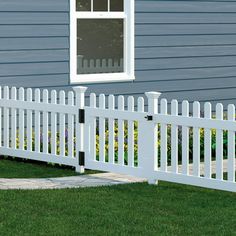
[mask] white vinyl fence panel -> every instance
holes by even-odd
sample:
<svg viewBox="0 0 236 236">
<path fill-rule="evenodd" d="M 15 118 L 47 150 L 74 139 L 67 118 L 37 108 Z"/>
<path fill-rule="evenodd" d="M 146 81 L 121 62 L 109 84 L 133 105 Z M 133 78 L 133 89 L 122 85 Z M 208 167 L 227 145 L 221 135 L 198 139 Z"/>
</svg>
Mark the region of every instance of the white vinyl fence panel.
<svg viewBox="0 0 236 236">
<path fill-rule="evenodd" d="M 90 94 L 89 104 L 85 107 L 85 87 L 76 87 L 68 93 L 44 90 L 20 89 L 4 87 L 0 92 L 0 115 L 2 119 L 0 123 L 0 154 L 48 162 L 62 164 L 76 167 L 76 171 L 83 172 L 85 168 L 133 175 L 146 178 L 150 184 L 155 184 L 160 180 L 168 181 L 236 192 L 235 173 L 235 134 L 236 130 L 235 113 L 235 106 L 230 104 L 227 109 L 227 114 L 223 114 L 224 108 L 219 102 L 214 109 L 210 103 L 201 104 L 197 101 L 190 105 L 188 101 L 179 102 L 175 100 L 169 102 L 165 99 L 159 100 L 160 93 L 154 92 L 147 92 L 144 97 L 135 98 L 131 96 L 127 98 L 121 95 L 117 96 L 100 94 Z M 81 111 L 85 111 L 85 123 L 81 121 Z M 145 99 L 148 105 L 147 110 L 144 109 Z M 168 104 L 170 104 L 170 112 L 168 112 Z M 181 112 L 177 109 L 182 106 Z"/>
<path fill-rule="evenodd" d="M 4 125 L 0 128 L 1 133 L 0 148 L 0 154 L 47 162 L 67 165 L 76 167 L 78 171 L 80 171 L 77 149 L 82 151 L 82 145 L 79 146 L 79 140 L 83 138 L 83 132 L 79 131 L 77 137 L 77 142 L 74 140 L 76 131 L 74 126 L 74 122 L 78 117 L 79 107 L 83 105 L 84 100 L 77 100 L 77 105 L 74 104 L 75 98 L 74 92 L 69 92 L 68 97 L 68 104 L 65 103 L 65 92 L 60 90 L 59 97 L 59 103 L 57 92 L 53 90 L 49 95 L 48 90 L 45 90 L 41 93 L 39 89 L 33 90 L 29 88 L 25 90 L 24 88 L 17 89 L 14 87 L 10 89 L 7 86 L 3 88 L 3 97 L 0 93 L 0 115 L 3 119 L 0 125 Z M 75 89 L 77 96 L 84 94 L 85 88 L 81 87 Z M 81 129 L 82 124 L 78 124 L 76 129 Z M 59 119 L 59 131 L 57 123 Z"/>
<path fill-rule="evenodd" d="M 223 108 L 222 104 L 217 104 L 216 109 L 216 113 L 214 116 L 210 103 L 206 103 L 203 107 L 205 112 L 201 113 L 201 106 L 199 102 L 195 102 L 190 105 L 188 101 L 181 102 L 182 110 L 182 114 L 178 110 L 179 104 L 177 100 L 170 101 L 172 111 L 168 114 L 168 102 L 165 98 L 158 102 L 160 93 L 150 92 L 146 94 L 148 101 L 148 111 L 144 111 L 144 98 L 140 97 L 135 101 L 133 97 L 128 97 L 127 100 L 122 96 L 115 97 L 111 94 L 107 99 L 104 95 L 100 96 L 98 107 L 89 105 L 85 107 L 88 122 L 86 126 L 88 130 L 92 128 L 93 132 L 86 132 L 86 162 L 85 167 L 88 168 L 134 175 L 147 178 L 149 183 L 155 183 L 159 180 L 188 184 L 231 191 L 236 191 L 235 174 L 235 134 L 236 130 L 235 113 L 235 109 L 234 105 L 229 105 L 228 110 L 228 118 L 223 118 Z M 99 121 L 99 132 L 96 132 L 96 122 L 97 118 Z M 92 99 L 91 103 L 95 104 L 96 95 L 92 94 Z M 104 151 L 104 138 L 108 149 Z M 134 150 L 135 142 L 137 143 L 137 150 Z M 160 105 L 160 112 L 157 110 Z M 108 107 L 103 106 L 108 103 Z M 104 130 L 104 120 L 106 128 Z M 192 114 L 189 112 L 191 107 Z M 102 145 L 98 144 L 102 141 Z"/>
</svg>

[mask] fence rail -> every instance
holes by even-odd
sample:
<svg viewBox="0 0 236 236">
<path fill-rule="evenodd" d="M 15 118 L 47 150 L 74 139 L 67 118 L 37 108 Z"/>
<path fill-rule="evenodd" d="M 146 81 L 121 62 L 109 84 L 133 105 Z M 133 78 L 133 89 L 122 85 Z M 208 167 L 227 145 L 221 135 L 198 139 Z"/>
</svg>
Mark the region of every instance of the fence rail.
<svg viewBox="0 0 236 236">
<path fill-rule="evenodd" d="M 155 183 L 159 180 L 175 182 L 236 192 L 235 173 L 236 169 L 235 152 L 235 134 L 236 130 L 235 113 L 235 106 L 230 104 L 227 109 L 227 115 L 223 113 L 223 105 L 218 102 L 213 115 L 211 103 L 205 103 L 202 109 L 198 101 L 190 105 L 187 100 L 179 104 L 177 100 L 172 100 L 169 113 L 166 99 L 159 100 L 160 93 L 154 92 L 147 92 L 145 97 L 139 98 L 109 95 L 100 94 L 98 97 L 94 92 L 90 96 L 89 103 L 85 107 L 85 87 L 76 87 L 66 95 L 64 91 L 58 92 L 45 90 L 20 89 L 4 87 L 0 92 L 0 115 L 2 119 L 0 123 L 0 151 L 1 155 L 15 156 L 30 159 L 75 166 L 77 171 L 84 172 L 84 168 L 122 173 L 146 178 L 149 183 Z M 78 122 L 81 109 L 85 111 L 85 124 Z M 144 108 L 145 98 L 149 106 L 146 112 Z M 80 160 L 84 155 L 78 155 L 85 152 L 85 160 Z M 84 167 L 78 164 L 85 162 Z M 182 107 L 181 112 L 178 107 Z"/>
</svg>

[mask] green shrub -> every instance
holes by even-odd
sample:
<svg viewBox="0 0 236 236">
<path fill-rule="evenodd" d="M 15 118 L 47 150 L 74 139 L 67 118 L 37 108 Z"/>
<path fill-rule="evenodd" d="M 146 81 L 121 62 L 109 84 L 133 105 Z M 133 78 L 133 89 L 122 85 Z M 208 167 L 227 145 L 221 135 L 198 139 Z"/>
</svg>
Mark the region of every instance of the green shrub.
<svg viewBox="0 0 236 236">
<path fill-rule="evenodd" d="M 138 158 L 138 122 L 134 122 L 134 149 L 135 163 L 137 166 Z M 124 156 L 125 162 L 127 165 L 128 153 L 128 123 L 124 121 Z M 167 126 L 167 149 L 168 163 L 171 159 L 171 126 Z M 115 161 L 118 161 L 118 134 L 119 136 L 118 127 L 118 123 L 116 120 L 115 125 L 115 130 L 114 135 L 115 143 L 114 147 L 115 157 Z M 191 127 L 189 130 L 189 157 L 191 163 L 193 154 L 193 130 Z M 182 131 L 180 127 L 178 130 L 178 158 L 181 162 L 182 150 Z M 202 160 L 204 157 L 204 129 L 200 129 L 200 156 Z M 109 143 L 109 136 L 108 123 L 106 122 L 105 144 L 105 148 L 106 158 L 108 161 Z M 212 155 L 213 159 L 215 158 L 216 148 L 216 131 L 214 128 L 212 131 Z M 227 155 L 227 143 L 228 145 L 227 131 L 223 131 L 223 153 L 225 158 Z M 58 156 L 60 153 L 60 134 L 61 133 L 57 132 L 56 137 L 56 152 Z M 99 131 L 97 127 L 96 134 L 96 150 L 97 160 L 99 157 Z M 68 157 L 68 132 L 66 128 L 65 133 L 65 153 Z M 157 144 L 159 152 L 157 153 L 160 160 L 160 147 L 161 143 L 160 130 L 160 126 L 158 126 L 158 142 Z M 48 150 L 51 154 L 51 133 L 49 130 L 48 135 Z M 33 130 L 32 135 L 32 144 L 33 152 L 35 149 L 35 134 Z M 43 135 L 41 132 L 40 137 L 40 151 L 43 151 Z M 17 130 L 17 134 L 16 145 L 19 149 L 19 133 Z M 75 151 L 76 141 L 76 137 L 73 138 L 74 148 L 74 155 L 76 155 Z M 27 149 L 27 138 L 24 141 L 24 148 Z"/>
<path fill-rule="evenodd" d="M 138 146 L 138 123 L 134 121 L 134 147 L 135 161 L 137 164 Z M 125 162 L 127 165 L 128 151 L 128 142 L 127 144 L 128 136 L 128 129 L 127 122 L 125 122 L 124 125 L 124 144 Z M 168 161 L 170 164 L 171 158 L 171 127 L 172 126 L 168 125 L 167 130 L 167 153 Z M 192 161 L 193 157 L 193 128 L 189 128 L 189 156 L 190 162 Z M 181 163 L 182 153 L 182 131 L 181 127 L 179 127 L 178 132 L 178 159 Z M 216 150 L 216 130 L 214 129 L 213 128 L 211 132 L 212 136 L 212 142 L 211 146 L 212 150 L 212 160 L 216 159 L 215 158 Z M 204 157 L 204 129 L 200 129 L 200 157 L 203 161 Z M 228 142 L 227 131 L 223 131 L 223 154 L 225 158 L 227 155 L 227 148 Z M 117 162 L 118 150 L 118 125 L 116 121 L 115 126 L 115 159 Z M 160 125 L 158 127 L 158 144 L 157 142 L 158 150 L 158 158 L 160 161 L 161 150 L 160 149 L 161 144 Z M 108 141 L 109 137 L 109 133 L 108 128 L 106 123 L 106 140 L 105 144 L 106 158 L 108 155 L 109 143 Z M 96 141 L 96 146 L 97 158 L 99 155 L 99 131 L 97 130 L 96 138 L 97 142 Z M 236 140 L 235 138 L 235 142 L 236 144 Z"/>
</svg>

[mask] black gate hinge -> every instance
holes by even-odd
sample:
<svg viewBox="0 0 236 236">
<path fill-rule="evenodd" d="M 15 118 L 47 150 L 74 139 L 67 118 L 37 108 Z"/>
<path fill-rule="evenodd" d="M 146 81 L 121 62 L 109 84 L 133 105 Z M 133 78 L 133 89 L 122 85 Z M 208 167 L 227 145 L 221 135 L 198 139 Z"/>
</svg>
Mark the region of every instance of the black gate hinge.
<svg viewBox="0 0 236 236">
<path fill-rule="evenodd" d="M 79 165 L 81 166 L 85 166 L 85 152 L 80 151 L 79 154 Z"/>
<path fill-rule="evenodd" d="M 80 124 L 84 124 L 85 122 L 85 110 L 83 109 L 79 109 L 79 122 Z"/>
</svg>

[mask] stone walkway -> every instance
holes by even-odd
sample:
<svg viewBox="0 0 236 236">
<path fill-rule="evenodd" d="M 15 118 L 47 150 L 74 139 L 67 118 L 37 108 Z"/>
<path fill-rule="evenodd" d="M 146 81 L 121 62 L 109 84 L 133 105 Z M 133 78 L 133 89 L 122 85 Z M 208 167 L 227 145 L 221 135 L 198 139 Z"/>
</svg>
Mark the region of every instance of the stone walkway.
<svg viewBox="0 0 236 236">
<path fill-rule="evenodd" d="M 100 174 L 85 175 L 68 177 L 54 178 L 32 179 L 0 179 L 0 190 L 21 189 L 31 190 L 42 189 L 53 189 L 74 188 L 88 187 L 103 186 L 107 186 L 121 184 L 134 183 L 139 182 L 143 182 L 146 180 L 139 178 L 132 177 L 130 176 L 111 173 L 98 173 Z"/>
<path fill-rule="evenodd" d="M 98 173 L 100 174 L 85 175 L 68 177 L 54 178 L 30 179 L 8 179 L 4 178 L 0 179 L 0 190 L 19 189 L 26 189 L 30 190 L 41 189 L 53 189 L 74 188 L 89 187 L 104 186 L 108 186 L 112 185 L 132 183 L 143 182 L 145 181 L 145 179 L 133 177 L 126 175 L 117 174 L 111 173 Z M 223 171 L 227 173 L 227 160 L 223 160 Z M 212 160 L 212 173 L 215 173 L 216 169 L 216 162 Z M 200 174 L 204 176 L 204 165 L 202 162 L 200 165 Z M 189 166 L 189 174 L 192 175 L 193 171 L 193 166 L 191 163 Z M 177 172 L 182 173 L 182 166 L 180 165 Z M 171 167 L 168 167 L 168 171 L 171 171 Z M 235 168 L 236 170 L 236 165 Z"/>
<path fill-rule="evenodd" d="M 216 161 L 212 161 L 211 164 L 211 170 L 212 174 L 215 174 L 216 172 Z M 228 160 L 223 160 L 223 172 L 227 172 L 228 170 Z M 204 175 L 205 174 L 204 165 L 205 167 L 204 163 L 201 162 L 200 165 L 200 175 Z M 189 174 L 192 175 L 193 175 L 193 164 L 189 164 Z M 178 168 L 178 173 L 181 173 L 182 171 L 182 165 L 179 165 Z M 171 167 L 168 167 L 167 170 L 170 171 L 171 171 Z M 236 169 L 236 161 L 235 163 L 235 171 Z"/>
</svg>

